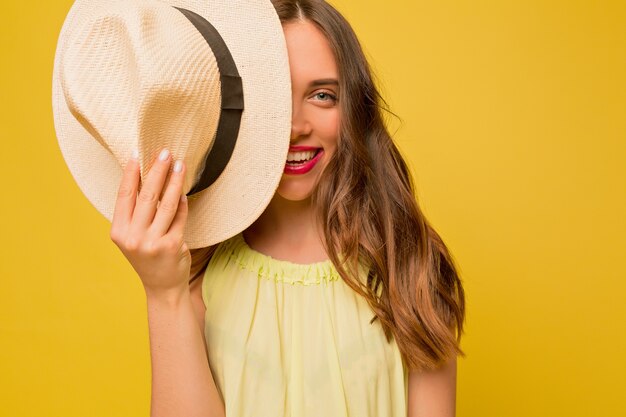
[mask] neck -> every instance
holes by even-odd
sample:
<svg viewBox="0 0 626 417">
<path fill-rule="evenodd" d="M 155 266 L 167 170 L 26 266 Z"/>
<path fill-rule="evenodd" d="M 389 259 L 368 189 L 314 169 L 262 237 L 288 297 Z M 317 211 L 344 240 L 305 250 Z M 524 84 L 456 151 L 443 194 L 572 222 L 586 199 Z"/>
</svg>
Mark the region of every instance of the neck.
<svg viewBox="0 0 626 417">
<path fill-rule="evenodd" d="M 316 213 L 310 198 L 300 201 L 289 201 L 276 194 L 262 215 L 244 232 L 244 236 L 249 245 L 262 252 L 283 259 L 292 258 L 296 261 L 317 261 L 327 259 L 322 243 L 322 231 L 319 226 Z"/>
</svg>

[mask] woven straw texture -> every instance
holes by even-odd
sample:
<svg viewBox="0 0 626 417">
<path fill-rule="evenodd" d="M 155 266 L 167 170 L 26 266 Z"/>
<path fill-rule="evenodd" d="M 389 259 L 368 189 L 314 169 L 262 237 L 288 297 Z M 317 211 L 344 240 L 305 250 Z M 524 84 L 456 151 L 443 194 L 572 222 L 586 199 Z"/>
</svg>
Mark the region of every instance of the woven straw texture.
<svg viewBox="0 0 626 417">
<path fill-rule="evenodd" d="M 79 187 L 98 210 L 111 222 L 122 171 L 134 147 L 140 150 L 141 173 L 143 179 L 160 149 L 168 146 L 174 159 L 184 159 L 188 169 L 183 192 L 189 192 L 202 171 L 205 154 L 212 145 L 218 120 L 221 96 L 218 70 L 210 48 L 200 34 L 174 6 L 190 10 L 204 17 L 218 30 L 229 48 L 242 79 L 245 105 L 238 138 L 231 160 L 222 174 L 211 187 L 190 197 L 185 240 L 190 248 L 204 247 L 224 240 L 244 230 L 262 213 L 275 192 L 283 170 L 289 143 L 291 120 L 291 90 L 287 53 L 281 25 L 271 3 L 265 0 L 205 1 L 131 1 L 79 0 L 72 6 L 59 36 L 53 75 L 53 103 L 55 127 L 62 154 Z"/>
</svg>

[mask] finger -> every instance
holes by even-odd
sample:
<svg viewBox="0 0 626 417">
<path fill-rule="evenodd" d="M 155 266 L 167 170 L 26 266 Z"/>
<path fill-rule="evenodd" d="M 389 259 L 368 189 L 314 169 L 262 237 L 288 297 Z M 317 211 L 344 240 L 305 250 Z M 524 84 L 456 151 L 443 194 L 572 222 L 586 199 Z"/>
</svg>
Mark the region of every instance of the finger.
<svg viewBox="0 0 626 417">
<path fill-rule="evenodd" d="M 162 198 L 159 204 L 153 221 L 149 233 L 156 237 L 160 237 L 166 234 L 178 209 L 183 186 L 185 170 L 183 161 L 177 161 L 174 165 L 174 170 L 169 180 Z"/>
<path fill-rule="evenodd" d="M 188 216 L 188 201 L 187 196 L 181 193 L 178 208 L 167 234 L 172 234 L 178 236 L 182 239 L 184 232 Z"/>
<path fill-rule="evenodd" d="M 111 237 L 116 238 L 118 234 L 123 233 L 128 227 L 131 221 L 136 202 L 137 195 L 140 179 L 139 163 L 135 154 L 128 161 L 124 169 L 118 191 L 112 220 Z"/>
<path fill-rule="evenodd" d="M 164 149 L 155 160 L 146 176 L 144 183 L 138 195 L 136 205 L 131 224 L 131 229 L 136 230 L 145 231 L 151 224 L 154 218 L 165 180 L 169 172 L 171 156 L 168 150 Z"/>
</svg>

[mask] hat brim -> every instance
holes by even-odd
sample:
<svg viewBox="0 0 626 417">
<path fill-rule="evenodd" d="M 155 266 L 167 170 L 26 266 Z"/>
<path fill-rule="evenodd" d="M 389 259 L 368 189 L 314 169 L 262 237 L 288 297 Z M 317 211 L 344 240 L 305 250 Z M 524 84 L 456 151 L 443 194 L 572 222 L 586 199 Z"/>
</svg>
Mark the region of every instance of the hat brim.
<svg viewBox="0 0 626 417">
<path fill-rule="evenodd" d="M 270 0 L 182 0 L 164 2 L 173 6 L 188 9 L 204 17 L 220 32 L 234 59 L 242 79 L 245 103 L 238 138 L 231 159 L 219 178 L 212 185 L 189 200 L 189 211 L 184 240 L 190 249 L 209 246 L 227 239 L 246 229 L 261 215 L 273 197 L 283 172 L 289 146 L 291 127 L 291 87 L 287 49 L 280 21 Z M 89 17 L 90 11 L 111 0 L 77 0 L 70 10 L 59 35 L 54 64 L 52 92 L 54 123 L 61 152 L 80 189 L 99 212 L 112 222 L 115 203 L 122 174 L 122 167 L 115 157 L 97 142 L 69 111 L 60 83 L 60 51 L 64 50 L 76 23 Z"/>
</svg>

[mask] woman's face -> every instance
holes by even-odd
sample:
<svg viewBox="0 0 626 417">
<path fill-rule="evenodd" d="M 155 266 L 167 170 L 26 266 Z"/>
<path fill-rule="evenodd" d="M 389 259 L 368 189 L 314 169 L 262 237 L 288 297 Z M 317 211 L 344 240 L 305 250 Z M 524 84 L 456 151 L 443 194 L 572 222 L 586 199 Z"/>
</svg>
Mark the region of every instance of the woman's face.
<svg viewBox="0 0 626 417">
<path fill-rule="evenodd" d="M 293 201 L 301 201 L 309 198 L 323 170 L 336 149 L 338 139 L 340 115 L 337 99 L 339 98 L 337 66 L 331 49 L 326 38 L 316 26 L 308 21 L 298 21 L 285 24 L 283 28 L 288 52 L 291 76 L 293 102 L 291 140 L 289 152 L 284 170 L 277 192 L 282 198 Z"/>
</svg>

